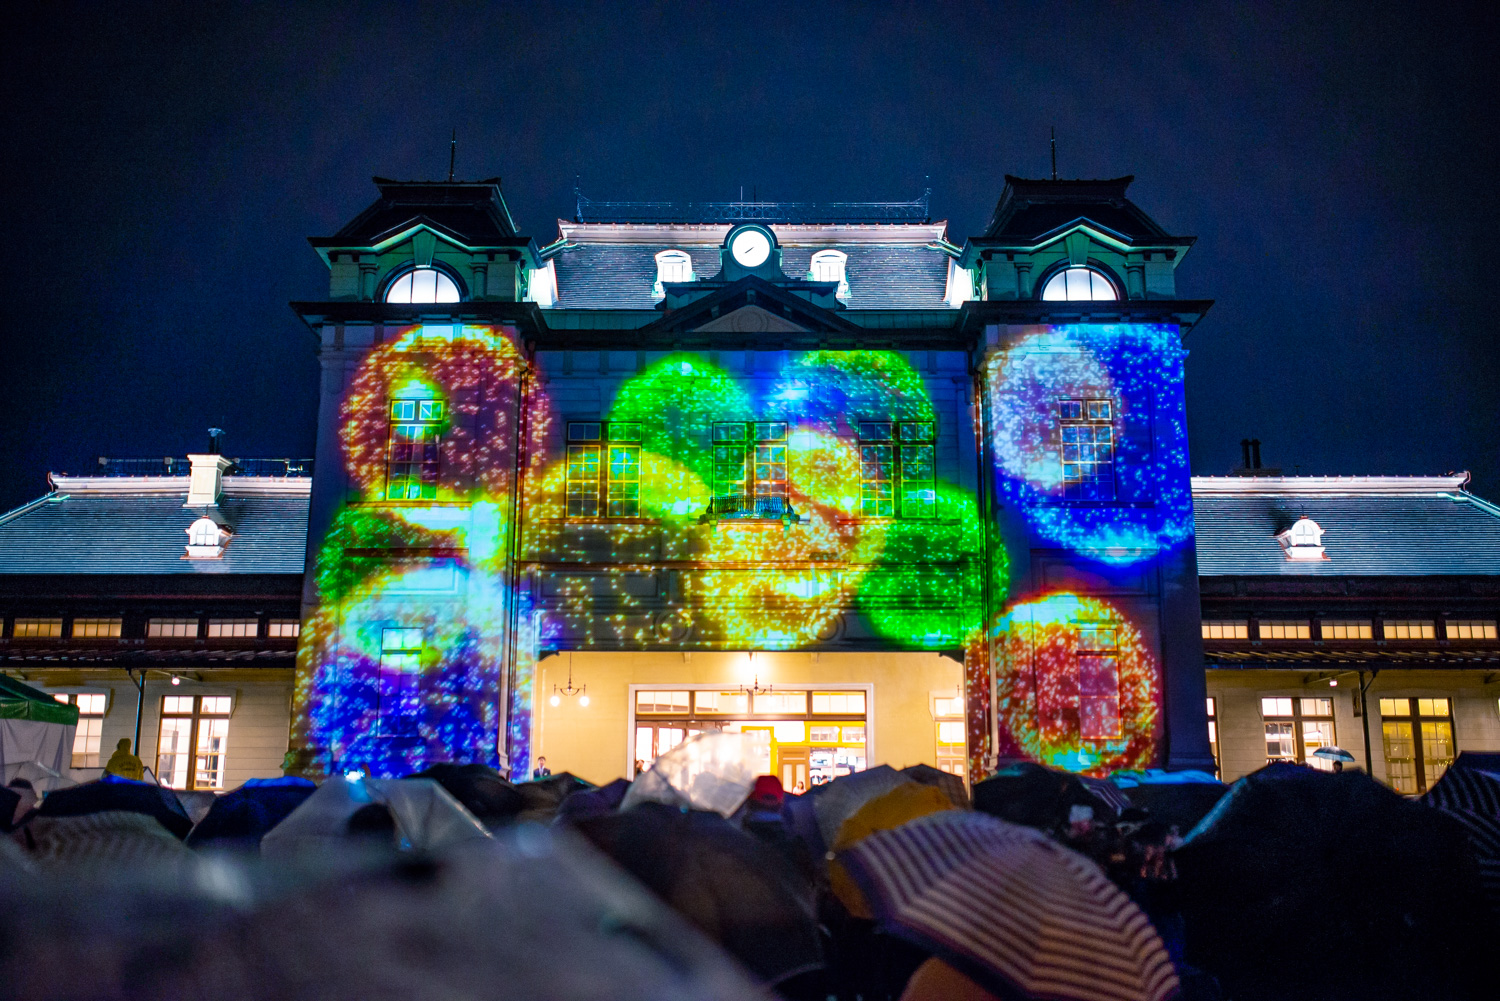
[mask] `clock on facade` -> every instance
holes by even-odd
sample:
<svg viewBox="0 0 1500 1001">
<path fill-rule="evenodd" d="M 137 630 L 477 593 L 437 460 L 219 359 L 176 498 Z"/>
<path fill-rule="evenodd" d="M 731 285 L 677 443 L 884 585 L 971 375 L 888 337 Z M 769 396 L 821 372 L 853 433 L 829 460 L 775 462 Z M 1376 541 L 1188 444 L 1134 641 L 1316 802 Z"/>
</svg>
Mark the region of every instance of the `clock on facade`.
<svg viewBox="0 0 1500 1001">
<path fill-rule="evenodd" d="M 769 238 L 763 231 L 756 229 L 745 229 L 734 236 L 729 247 L 736 262 L 747 268 L 756 268 L 765 262 L 770 255 L 771 245 Z"/>
</svg>

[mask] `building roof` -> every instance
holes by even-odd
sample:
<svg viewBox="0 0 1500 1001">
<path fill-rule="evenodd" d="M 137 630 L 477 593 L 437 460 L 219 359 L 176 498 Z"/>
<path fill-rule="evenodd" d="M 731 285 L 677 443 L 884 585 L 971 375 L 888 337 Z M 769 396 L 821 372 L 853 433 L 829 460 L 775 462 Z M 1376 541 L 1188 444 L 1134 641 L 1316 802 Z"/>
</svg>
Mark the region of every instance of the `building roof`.
<svg viewBox="0 0 1500 1001">
<path fill-rule="evenodd" d="M 928 223 L 930 189 L 911 201 L 889 202 L 814 202 L 750 201 L 694 202 L 659 201 L 599 201 L 588 199 L 575 189 L 577 222 L 632 223 L 691 223 L 702 224 L 750 222 L 808 224 Z"/>
<path fill-rule="evenodd" d="M 514 242 L 517 231 L 500 191 L 498 177 L 475 182 L 401 182 L 375 177 L 374 182 L 382 193 L 378 199 L 331 237 L 312 239 L 317 247 L 375 246 L 419 223 L 426 223 L 472 247 Z"/>
<path fill-rule="evenodd" d="M 695 277 L 708 280 L 719 274 L 722 231 L 712 243 L 665 239 L 648 243 L 592 243 L 576 231 L 572 242 L 552 257 L 556 269 L 558 296 L 555 308 L 652 310 L 662 301 L 652 293 L 657 277 L 656 253 L 669 249 L 682 249 L 691 256 Z M 845 274 L 850 294 L 844 304 L 850 309 L 945 309 L 950 255 L 928 242 L 927 226 L 908 244 L 852 240 L 808 245 L 782 244 L 782 271 L 789 279 L 802 280 L 808 272 L 812 255 L 819 250 L 834 249 L 846 254 Z"/>
<path fill-rule="evenodd" d="M 1027 243 L 1052 233 L 1081 218 L 1085 218 L 1129 242 L 1164 243 L 1191 243 L 1191 239 L 1172 237 L 1125 195 L 1133 176 L 1099 180 L 1049 180 L 1027 179 L 1006 175 L 1006 185 L 982 239 Z"/>
<path fill-rule="evenodd" d="M 206 509 L 185 507 L 189 476 L 80 477 L 53 475 L 54 492 L 0 517 L 0 574 L 301 574 L 304 570 L 310 478 L 227 476 L 217 510 L 234 533 L 218 559 L 186 559 L 187 529 Z"/>
<path fill-rule="evenodd" d="M 1500 575 L 1500 508 L 1465 491 L 1468 474 L 1438 477 L 1196 477 L 1192 479 L 1200 576 L 1299 576 L 1303 577 L 1470 575 Z M 1326 558 L 1319 560 L 1289 560 L 1276 536 L 1305 516 L 1325 530 L 1321 540 Z"/>
</svg>

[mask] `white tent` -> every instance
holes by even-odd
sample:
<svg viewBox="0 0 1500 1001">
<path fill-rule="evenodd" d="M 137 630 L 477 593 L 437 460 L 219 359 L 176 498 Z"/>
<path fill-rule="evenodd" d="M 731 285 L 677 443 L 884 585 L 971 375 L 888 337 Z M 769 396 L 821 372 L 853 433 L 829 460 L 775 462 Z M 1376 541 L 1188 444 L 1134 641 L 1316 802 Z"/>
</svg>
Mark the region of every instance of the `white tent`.
<svg viewBox="0 0 1500 1001">
<path fill-rule="evenodd" d="M 16 777 L 29 778 L 39 793 L 50 791 L 50 785 L 43 787 L 46 775 L 59 776 L 66 774 L 70 765 L 78 714 L 77 707 L 56 701 L 46 694 L 0 674 L 0 781 L 7 784 Z"/>
</svg>

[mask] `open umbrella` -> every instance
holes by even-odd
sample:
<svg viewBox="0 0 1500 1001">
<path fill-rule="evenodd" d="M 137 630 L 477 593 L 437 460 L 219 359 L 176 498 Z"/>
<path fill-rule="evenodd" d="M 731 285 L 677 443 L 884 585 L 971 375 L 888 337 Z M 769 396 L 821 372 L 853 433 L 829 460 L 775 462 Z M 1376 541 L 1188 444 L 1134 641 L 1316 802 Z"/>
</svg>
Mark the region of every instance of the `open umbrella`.
<svg viewBox="0 0 1500 1001">
<path fill-rule="evenodd" d="M 556 818 L 558 822 L 570 821 L 586 817 L 601 816 L 619 809 L 631 784 L 629 780 L 618 778 L 603 786 L 570 794 L 558 807 Z"/>
<path fill-rule="evenodd" d="M 896 828 L 919 817 L 956 808 L 947 795 L 937 787 L 906 782 L 869 801 L 842 823 L 832 848 L 834 852 L 842 852 L 873 833 Z M 869 920 L 874 916 L 859 890 L 840 863 L 836 860 L 829 865 L 830 888 L 853 916 Z"/>
<path fill-rule="evenodd" d="M 1114 783 L 1122 787 L 1131 804 L 1147 811 L 1152 819 L 1164 825 L 1177 827 L 1179 834 L 1185 834 L 1193 829 L 1212 809 L 1227 792 L 1229 787 L 1207 772 L 1193 770 L 1170 772 L 1150 768 L 1141 772 L 1118 773 L 1111 778 Z"/>
<path fill-rule="evenodd" d="M 432 779 L 441 785 L 482 823 L 491 829 L 512 822 L 527 806 L 526 797 L 516 785 L 508 780 L 495 769 L 480 763 L 437 763 L 410 777 Z"/>
<path fill-rule="evenodd" d="M 1353 754 L 1346 750 L 1336 746 L 1329 745 L 1318 748 L 1312 752 L 1314 757 L 1329 761 L 1341 762 L 1346 764 L 1356 762 Z"/>
<path fill-rule="evenodd" d="M 757 776 L 768 771 L 769 761 L 764 746 L 755 742 L 749 734 L 718 731 L 709 731 L 691 737 L 672 749 L 658 756 L 647 771 L 635 779 L 622 804 L 625 810 L 639 803 L 655 802 L 717 812 L 724 816 L 732 815 L 746 800 Z"/>
<path fill-rule="evenodd" d="M 257 848 L 263 836 L 284 819 L 314 793 L 317 787 L 312 781 L 301 777 L 290 776 L 276 779 L 250 779 L 240 787 L 216 798 L 205 817 L 196 824 L 185 841 L 190 847 Z"/>
<path fill-rule="evenodd" d="M 262 853 L 281 857 L 309 850 L 342 848 L 373 807 L 384 807 L 396 842 L 401 848 L 430 853 L 464 841 L 487 838 L 489 832 L 450 794 L 431 779 L 348 779 L 336 776 L 329 779 L 261 839 Z"/>
<path fill-rule="evenodd" d="M 1087 806 L 1097 814 L 1112 818 L 1117 812 L 1104 800 L 1094 794 L 1078 775 L 1054 769 L 1032 762 L 1012 762 L 973 787 L 974 808 L 1009 822 L 1046 830 L 1061 830 L 1067 827 L 1072 806 Z"/>
<path fill-rule="evenodd" d="M 179 839 L 184 838 L 194 825 L 173 790 L 150 783 L 121 778 L 107 774 L 98 780 L 51 792 L 42 802 L 39 812 L 44 817 L 78 816 L 113 811 L 140 813 L 153 818 Z"/>
<path fill-rule="evenodd" d="M 520 783 L 515 787 L 522 797 L 525 805 L 522 811 L 514 818 L 519 821 L 551 822 L 564 801 L 575 793 L 591 790 L 595 788 L 593 784 L 568 772 L 563 772 L 548 777 Z"/>
<path fill-rule="evenodd" d="M 1178 979 L 1159 937 L 1144 914 L 1094 863 L 1035 830 L 974 812 L 943 811 L 867 837 L 839 857 L 859 883 L 884 929 L 917 941 L 992 992 L 1007 998 L 1085 999 L 1092 1001 L 1161 1001 L 1177 991 Z"/>
<path fill-rule="evenodd" d="M 1239 780 L 1175 853 L 1187 961 L 1217 976 L 1230 997 L 1279 996 L 1336 999 L 1404 996 L 1467 997 L 1476 984 L 1467 979 L 1479 955 L 1484 912 L 1476 887 L 1477 875 L 1460 827 L 1440 812 L 1406 800 L 1361 772 L 1328 773 L 1300 766 L 1267 767 Z"/>
<path fill-rule="evenodd" d="M 926 764 L 919 764 L 901 768 L 901 773 L 919 784 L 933 786 L 942 790 L 956 808 L 966 809 L 971 806 L 969 795 L 961 777 Z"/>
<path fill-rule="evenodd" d="M 1442 811 L 1462 826 L 1479 870 L 1481 885 L 1494 913 L 1500 916 L 1500 771 L 1490 769 L 1500 769 L 1500 755 L 1480 755 L 1463 751 L 1432 787 L 1417 801 Z"/>
<path fill-rule="evenodd" d="M 825 846 L 834 844 L 842 824 L 868 802 L 885 794 L 899 786 L 913 783 L 912 779 L 886 765 L 879 765 L 869 769 L 838 777 L 823 785 L 811 800 L 821 838 Z"/>
<path fill-rule="evenodd" d="M 64 816 L 36 815 L 20 829 L 20 835 L 30 856 L 40 864 L 74 868 L 84 865 L 123 867 L 181 857 L 187 852 L 180 838 L 169 831 L 150 815 L 126 810 L 116 810 Z"/>
<path fill-rule="evenodd" d="M 774 848 L 739 830 L 712 811 L 687 811 L 648 802 L 622 812 L 578 820 L 575 829 L 743 963 L 762 983 L 774 983 L 822 966 L 823 956 L 813 909 L 811 888 Z"/>
</svg>

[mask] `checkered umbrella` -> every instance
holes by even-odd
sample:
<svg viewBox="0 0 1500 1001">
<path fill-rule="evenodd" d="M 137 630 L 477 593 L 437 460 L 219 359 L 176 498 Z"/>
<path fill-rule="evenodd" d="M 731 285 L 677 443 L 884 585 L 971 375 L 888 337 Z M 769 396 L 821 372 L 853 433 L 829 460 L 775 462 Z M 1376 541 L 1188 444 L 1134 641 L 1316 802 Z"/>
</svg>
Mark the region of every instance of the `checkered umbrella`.
<svg viewBox="0 0 1500 1001">
<path fill-rule="evenodd" d="M 1003 996 L 1088 1001 L 1154 1001 L 1174 996 L 1180 984 L 1164 946 L 1146 916 L 1094 863 L 1034 830 L 975 813 L 945 810 L 866 838 L 839 857 L 860 884 L 885 930 L 923 944 L 990 990 Z"/>
</svg>

